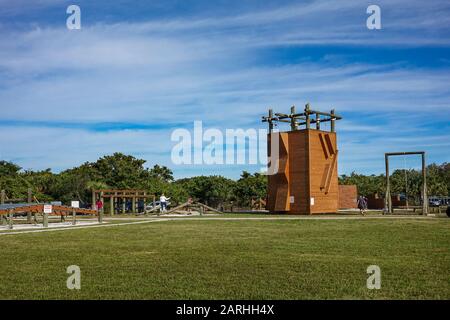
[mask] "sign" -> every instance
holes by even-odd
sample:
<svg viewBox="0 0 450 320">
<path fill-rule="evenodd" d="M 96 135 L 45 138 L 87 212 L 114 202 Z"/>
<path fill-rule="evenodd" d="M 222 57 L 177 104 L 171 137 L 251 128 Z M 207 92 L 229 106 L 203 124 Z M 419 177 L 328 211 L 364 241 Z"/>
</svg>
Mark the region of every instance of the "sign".
<svg viewBox="0 0 450 320">
<path fill-rule="evenodd" d="M 52 212 L 52 205 L 44 205 L 44 213 L 47 214 L 51 214 Z"/>
<path fill-rule="evenodd" d="M 295 200 L 294 196 L 290 196 L 290 203 L 294 203 L 294 199 Z"/>
<path fill-rule="evenodd" d="M 79 208 L 79 201 L 71 201 L 71 207 L 75 208 Z"/>
<path fill-rule="evenodd" d="M 310 200 L 310 205 L 313 206 L 315 202 L 315 201 L 314 197 L 311 197 Z"/>
</svg>

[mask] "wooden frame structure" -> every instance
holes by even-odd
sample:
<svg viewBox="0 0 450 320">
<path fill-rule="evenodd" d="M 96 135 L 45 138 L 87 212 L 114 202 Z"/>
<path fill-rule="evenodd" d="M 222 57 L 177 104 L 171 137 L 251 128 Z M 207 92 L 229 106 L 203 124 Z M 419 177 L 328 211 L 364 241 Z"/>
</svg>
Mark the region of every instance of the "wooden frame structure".
<svg viewBox="0 0 450 320">
<path fill-rule="evenodd" d="M 428 212 L 428 198 L 427 194 L 426 171 L 426 166 L 425 151 L 416 151 L 414 152 L 395 152 L 385 153 L 385 159 L 386 181 L 386 191 L 385 206 L 387 209 L 388 213 L 393 213 L 392 202 L 390 188 L 389 160 L 389 157 L 394 156 L 417 155 L 421 155 L 422 165 L 422 214 L 427 216 Z"/>
<path fill-rule="evenodd" d="M 268 190 L 267 207 L 270 212 L 293 214 L 305 214 L 336 213 L 338 209 L 338 186 L 337 163 L 338 150 L 335 129 L 335 121 L 343 119 L 333 111 L 327 112 L 312 110 L 307 103 L 302 113 L 296 113 L 295 106 L 291 107 L 290 114 L 274 113 L 270 108 L 268 116 L 263 116 L 262 121 L 269 123 L 268 146 L 268 154 L 271 163 L 275 161 L 277 170 L 272 174 L 268 175 Z M 273 132 L 274 126 L 278 123 L 289 123 L 291 131 L 286 132 Z M 331 122 L 330 131 L 321 130 L 322 122 Z M 278 150 L 271 150 L 272 146 L 272 139 L 277 139 Z M 278 158 L 274 155 L 278 151 Z M 311 125 L 315 123 L 315 129 Z"/>
<path fill-rule="evenodd" d="M 307 103 L 303 113 L 296 113 L 296 107 L 294 106 L 291 107 L 290 114 L 277 113 L 273 114 L 273 109 L 269 109 L 268 116 L 263 116 L 262 119 L 263 122 L 268 122 L 269 126 L 269 134 L 273 131 L 274 126 L 277 122 L 284 123 L 290 123 L 292 131 L 299 130 L 301 126 L 304 126 L 304 129 L 310 129 L 312 124 L 316 124 L 315 129 L 320 131 L 321 127 L 321 123 L 326 122 L 331 122 L 330 129 L 331 132 L 335 132 L 335 121 L 343 118 L 336 114 L 334 109 L 329 112 L 316 111 L 310 109 L 310 105 L 311 104 Z"/>
<path fill-rule="evenodd" d="M 98 215 L 98 220 L 101 224 L 103 221 L 102 213 L 98 213 L 94 210 L 55 205 L 51 205 L 52 209 L 52 213 L 47 213 L 45 209 L 46 204 L 36 204 L 20 203 L 18 204 L 0 204 L 0 220 L 3 225 L 8 225 L 9 229 L 13 229 L 13 219 L 15 214 L 21 214 L 25 213 L 34 215 L 34 220 L 36 224 L 37 220 L 36 214 L 41 214 L 43 217 L 43 226 L 48 228 L 48 219 L 49 215 L 54 215 L 61 216 L 61 221 L 65 221 L 65 219 L 68 215 L 72 215 L 72 224 L 75 225 L 76 223 L 76 215 L 79 214 Z"/>
<path fill-rule="evenodd" d="M 105 205 L 105 198 L 109 200 L 109 205 L 110 215 L 115 215 L 115 209 L 120 201 L 122 206 L 121 211 L 122 213 L 126 213 L 126 201 L 131 198 L 132 206 L 132 213 L 137 213 L 137 203 L 140 199 L 144 201 L 144 212 L 145 210 L 145 204 L 147 200 L 150 196 L 155 204 L 155 195 L 148 195 L 145 190 L 129 189 L 103 189 L 99 190 L 92 190 L 92 205 L 94 209 L 96 202 L 100 199 Z M 104 205 L 103 207 L 101 211 L 104 211 Z"/>
<path fill-rule="evenodd" d="M 25 198 L 11 198 L 13 199 L 8 198 L 6 194 L 6 190 L 1 190 L 0 193 L 0 204 L 2 205 L 6 203 L 25 203 L 32 204 L 34 200 L 36 202 L 34 203 L 39 203 L 35 196 L 33 196 L 32 188 L 28 188 L 27 193 L 27 197 Z M 27 216 L 27 221 L 30 222 L 32 221 L 32 213 L 28 211 Z"/>
<path fill-rule="evenodd" d="M 201 216 L 207 212 L 208 211 L 210 211 L 216 213 L 222 214 L 223 212 L 208 206 L 204 204 L 197 201 L 188 201 L 184 203 L 179 205 L 172 209 L 164 213 L 165 215 L 178 212 L 189 211 L 193 209 L 198 210 Z"/>
</svg>

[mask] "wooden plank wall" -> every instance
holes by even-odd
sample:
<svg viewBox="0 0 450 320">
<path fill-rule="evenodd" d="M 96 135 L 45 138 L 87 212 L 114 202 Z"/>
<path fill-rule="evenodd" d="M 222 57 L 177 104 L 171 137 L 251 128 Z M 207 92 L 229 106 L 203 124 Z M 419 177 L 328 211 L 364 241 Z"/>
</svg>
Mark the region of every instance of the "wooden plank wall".
<svg viewBox="0 0 450 320">
<path fill-rule="evenodd" d="M 279 212 L 284 213 L 290 210 L 290 206 L 289 199 L 290 195 L 289 184 L 289 161 L 288 157 L 289 151 L 289 137 L 288 133 L 281 133 L 278 135 L 274 135 L 274 137 L 279 137 L 279 155 L 277 162 L 278 171 L 276 174 L 268 176 L 269 183 L 268 184 L 268 201 L 267 206 L 269 211 L 274 212 Z M 268 141 L 268 155 L 271 156 L 271 152 L 270 148 L 271 137 L 269 134 Z"/>
<path fill-rule="evenodd" d="M 339 209 L 346 209 L 357 208 L 357 200 L 358 194 L 356 185 L 339 185 Z"/>
<path fill-rule="evenodd" d="M 289 132 L 289 157 L 290 169 L 289 176 L 291 195 L 293 201 L 289 214 L 306 214 L 309 210 L 309 181 L 308 144 L 308 134 L 306 130 L 300 130 L 298 131 L 293 131 Z"/>
<path fill-rule="evenodd" d="M 308 130 L 309 146 L 309 156 L 310 202 L 311 204 L 308 213 L 312 214 L 321 213 L 336 213 L 338 210 L 338 184 L 337 161 L 338 154 L 336 137 L 336 133 L 317 130 Z M 323 147 L 321 140 L 325 140 L 325 147 Z"/>
<path fill-rule="evenodd" d="M 267 207 L 269 211 L 274 213 L 301 214 L 336 213 L 338 209 L 338 184 L 337 161 L 338 153 L 335 133 L 311 129 L 305 129 L 280 133 L 280 149 L 279 170 L 277 174 L 268 177 L 268 200 Z M 270 135 L 268 141 L 270 156 Z"/>
</svg>

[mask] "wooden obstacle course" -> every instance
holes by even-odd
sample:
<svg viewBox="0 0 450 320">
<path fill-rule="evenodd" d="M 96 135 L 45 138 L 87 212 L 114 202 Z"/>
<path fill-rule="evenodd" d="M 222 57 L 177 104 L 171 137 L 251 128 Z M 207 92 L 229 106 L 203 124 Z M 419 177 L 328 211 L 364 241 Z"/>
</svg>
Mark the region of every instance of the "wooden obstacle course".
<svg viewBox="0 0 450 320">
<path fill-rule="evenodd" d="M 388 213 L 393 213 L 393 207 L 390 188 L 390 183 L 389 162 L 389 158 L 393 156 L 421 155 L 422 173 L 422 215 L 428 215 L 428 200 L 427 191 L 426 172 L 426 168 L 425 151 L 414 151 L 412 152 L 393 152 L 385 153 L 385 160 L 386 182 L 386 186 L 385 207 Z"/>
<path fill-rule="evenodd" d="M 152 198 L 154 205 L 156 200 L 154 195 L 148 195 L 145 190 L 131 189 L 101 189 L 99 190 L 92 190 L 92 204 L 94 207 L 99 198 L 105 206 L 105 199 L 109 199 L 109 211 L 110 215 L 114 215 L 116 207 L 118 209 L 117 211 L 122 213 L 126 213 L 126 202 L 131 199 L 132 206 L 131 211 L 133 213 L 137 213 L 137 207 L 138 201 L 144 201 L 144 207 L 143 211 L 145 211 L 145 206 L 148 198 Z M 121 210 L 119 207 L 119 202 L 121 202 Z M 101 211 L 105 212 L 104 211 L 104 205 Z"/>
<path fill-rule="evenodd" d="M 13 221 L 14 215 L 21 214 L 32 214 L 34 218 L 34 224 L 37 224 L 37 214 L 42 215 L 43 223 L 43 227 L 48 227 L 48 219 L 49 215 L 62 217 L 60 218 L 63 223 L 68 215 L 72 215 L 72 224 L 76 225 L 76 214 L 91 215 L 97 215 L 99 223 L 103 223 L 103 215 L 94 210 L 58 205 L 36 204 L 20 203 L 18 204 L 4 204 L 0 205 L 0 217 L 3 225 L 8 224 L 9 229 L 13 229 Z M 50 208 L 51 213 L 47 212 Z"/>
<path fill-rule="evenodd" d="M 213 208 L 197 201 L 188 201 L 175 207 L 162 214 L 166 214 L 165 215 L 173 213 L 181 213 L 190 212 L 194 209 L 196 209 L 200 214 L 201 215 L 205 214 L 209 211 L 216 213 L 222 214 L 223 212 L 219 210 Z M 147 213 L 154 212 L 155 210 L 159 216 L 159 211 L 156 211 L 156 208 L 152 208 L 154 209 L 147 211 Z"/>
<path fill-rule="evenodd" d="M 263 117 L 263 122 L 269 122 L 268 153 L 271 162 L 277 169 L 276 173 L 268 175 L 268 195 L 267 208 L 271 213 L 304 214 L 336 213 L 338 209 L 338 185 L 337 162 L 338 153 L 335 129 L 335 121 L 341 119 L 332 109 L 330 113 L 312 110 L 307 103 L 303 113 L 296 113 L 293 106 L 290 114 L 273 113 L 271 108 L 268 116 Z M 291 131 L 273 133 L 274 126 L 277 122 L 289 123 Z M 330 131 L 321 130 L 321 122 L 331 122 Z M 278 150 L 271 149 L 273 143 L 272 139 L 278 139 Z M 312 124 L 317 125 L 312 128 Z"/>
</svg>

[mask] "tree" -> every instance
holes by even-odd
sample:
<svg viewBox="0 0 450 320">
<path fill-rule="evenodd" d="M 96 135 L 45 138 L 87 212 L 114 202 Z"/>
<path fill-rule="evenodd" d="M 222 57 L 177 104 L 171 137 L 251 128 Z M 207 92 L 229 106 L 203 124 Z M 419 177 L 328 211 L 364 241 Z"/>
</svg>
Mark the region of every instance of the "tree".
<svg viewBox="0 0 450 320">
<path fill-rule="evenodd" d="M 215 175 L 213 176 L 200 176 L 178 180 L 175 183 L 186 189 L 190 196 L 208 205 L 214 206 L 218 206 L 231 199 L 232 197 L 233 187 L 235 182 L 233 180 L 220 176 Z"/>
<path fill-rule="evenodd" d="M 129 155 L 125 155 L 121 153 L 115 153 L 111 156 L 105 156 L 96 161 L 93 166 L 98 172 L 104 183 L 114 188 L 123 189 L 140 188 L 145 182 L 145 180 L 149 178 L 149 172 L 142 167 L 146 161 Z"/>
<path fill-rule="evenodd" d="M 160 166 L 156 164 L 153 168 L 149 170 L 149 176 L 152 178 L 159 179 L 165 182 L 171 182 L 174 180 L 173 173 L 170 169 L 165 166 Z"/>
<path fill-rule="evenodd" d="M 51 169 L 47 169 L 40 171 L 34 171 L 28 170 L 20 174 L 20 176 L 23 180 L 27 187 L 31 188 L 35 198 L 42 202 L 50 201 L 54 199 L 51 193 L 51 189 L 54 182 L 57 176 L 51 172 Z M 24 191 L 24 198 L 25 196 L 27 191 Z"/>
<path fill-rule="evenodd" d="M 101 176 L 92 163 L 86 162 L 81 166 L 61 172 L 54 181 L 51 188 L 51 193 L 53 197 L 69 204 L 71 200 L 78 200 L 83 204 L 87 204 L 91 202 L 91 195 L 92 189 L 98 189 L 107 187 Z"/>
<path fill-rule="evenodd" d="M 0 161 L 0 177 L 11 176 L 13 176 L 18 175 L 18 174 L 21 169 L 21 167 L 13 163 L 5 161 Z"/>
<path fill-rule="evenodd" d="M 266 198 L 267 192 L 267 176 L 257 173 L 251 174 L 244 170 L 239 180 L 235 184 L 233 191 L 234 191 L 234 195 L 239 204 L 243 206 L 250 206 L 252 198 Z"/>
<path fill-rule="evenodd" d="M 365 196 L 370 195 L 377 193 L 380 194 L 384 194 L 385 190 L 385 179 L 384 175 L 371 175 L 367 176 L 353 172 L 348 176 L 344 174 L 339 177 L 339 184 L 346 185 L 357 185 L 358 193 Z"/>
</svg>

